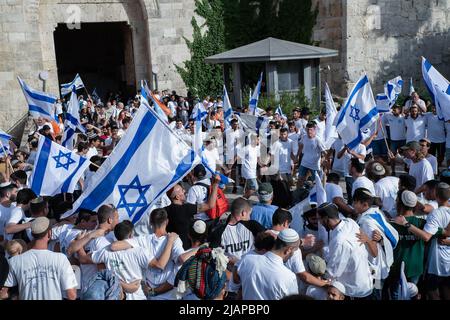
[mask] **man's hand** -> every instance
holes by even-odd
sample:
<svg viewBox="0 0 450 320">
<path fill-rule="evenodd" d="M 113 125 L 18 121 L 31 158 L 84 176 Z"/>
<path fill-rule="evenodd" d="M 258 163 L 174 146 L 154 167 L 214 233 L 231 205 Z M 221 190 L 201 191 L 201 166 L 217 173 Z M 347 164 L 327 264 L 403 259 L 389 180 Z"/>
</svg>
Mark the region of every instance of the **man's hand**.
<svg viewBox="0 0 450 320">
<path fill-rule="evenodd" d="M 372 239 L 372 240 L 376 242 L 380 242 L 383 238 L 381 233 L 377 230 L 375 230 L 374 232 L 373 230 Z"/>
<path fill-rule="evenodd" d="M 93 239 L 101 237 L 105 235 L 106 231 L 107 230 L 101 229 L 97 229 L 91 232 L 87 235 Z"/>
<path fill-rule="evenodd" d="M 439 239 L 438 242 L 440 245 L 450 246 L 450 239 L 444 238 L 441 239 Z"/>
<path fill-rule="evenodd" d="M 136 280 L 130 283 L 127 283 L 120 280 L 121 285 L 123 289 L 126 293 L 130 293 L 130 294 L 135 292 L 139 289 L 141 284 L 141 280 Z"/>
<path fill-rule="evenodd" d="M 361 242 L 361 245 L 364 244 L 368 243 L 370 240 L 367 234 L 364 233 L 362 229 L 360 229 L 360 233 L 356 233 L 356 237 L 357 237 L 359 242 Z"/>
<path fill-rule="evenodd" d="M 388 155 L 391 160 L 394 160 L 396 158 L 394 154 L 393 155 L 392 151 L 388 150 Z"/>
<path fill-rule="evenodd" d="M 311 234 L 307 234 L 305 238 L 301 239 L 302 241 L 302 247 L 304 247 L 309 248 L 314 246 L 316 239 L 314 235 Z"/>
<path fill-rule="evenodd" d="M 179 238 L 178 234 L 177 234 L 173 232 L 169 233 L 168 234 L 168 241 L 173 243 L 174 242 Z"/>
<path fill-rule="evenodd" d="M 213 179 L 212 182 L 214 184 L 219 184 L 221 180 L 221 178 L 219 174 L 216 174 Z"/>
<path fill-rule="evenodd" d="M 396 216 L 393 221 L 396 224 L 403 226 L 408 223 L 407 222 L 406 217 L 398 215 L 400 216 Z"/>
</svg>

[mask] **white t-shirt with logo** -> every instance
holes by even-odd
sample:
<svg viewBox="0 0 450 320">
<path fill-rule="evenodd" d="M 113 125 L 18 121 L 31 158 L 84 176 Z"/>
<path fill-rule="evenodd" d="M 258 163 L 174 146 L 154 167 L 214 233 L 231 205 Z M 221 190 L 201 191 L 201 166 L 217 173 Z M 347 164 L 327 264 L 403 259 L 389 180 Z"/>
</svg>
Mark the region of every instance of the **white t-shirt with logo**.
<svg viewBox="0 0 450 320">
<path fill-rule="evenodd" d="M 293 141 L 288 138 L 288 140 L 287 141 L 283 141 L 279 140 L 274 143 L 272 147 L 273 148 L 272 153 L 275 157 L 275 164 L 278 160 L 279 169 L 279 173 L 283 174 L 287 173 L 290 174 L 291 172 L 291 155 L 293 152 Z"/>
<path fill-rule="evenodd" d="M 427 138 L 433 143 L 443 143 L 446 141 L 445 132 L 445 123 L 443 120 L 439 120 L 438 116 L 430 112 L 425 114 L 426 123 L 427 129 Z"/>
<path fill-rule="evenodd" d="M 302 150 L 303 155 L 301 163 L 301 166 L 313 170 L 320 170 L 320 165 L 321 153 L 327 150 L 322 140 L 317 136 L 313 138 L 309 138 L 309 137 L 305 135 L 302 140 L 303 148 L 303 152 Z"/>
<path fill-rule="evenodd" d="M 439 244 L 436 239 L 433 239 L 431 244 L 430 249 L 428 260 L 428 273 L 436 275 L 443 277 L 450 277 L 450 246 L 444 245 Z M 439 228 L 445 229 L 450 222 L 450 208 L 444 207 L 440 207 L 434 210 L 427 216 L 426 223 L 423 230 L 430 234 L 436 234 Z M 449 239 L 450 237 L 446 238 Z"/>
<path fill-rule="evenodd" d="M 48 250 L 39 250 L 31 249 L 20 255 L 13 257 L 9 260 L 10 270 L 5 285 L 7 287 L 19 286 L 19 300 L 62 300 L 62 293 L 66 290 L 76 288 L 78 284 L 73 270 L 68 259 L 64 254 L 52 252 Z"/>
</svg>

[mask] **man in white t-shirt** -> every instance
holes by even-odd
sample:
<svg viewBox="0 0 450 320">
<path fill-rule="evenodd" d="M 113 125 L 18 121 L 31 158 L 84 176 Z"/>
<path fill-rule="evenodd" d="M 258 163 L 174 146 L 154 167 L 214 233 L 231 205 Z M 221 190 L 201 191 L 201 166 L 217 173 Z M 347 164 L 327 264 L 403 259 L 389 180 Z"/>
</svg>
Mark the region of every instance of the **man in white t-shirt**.
<svg viewBox="0 0 450 320">
<path fill-rule="evenodd" d="M 15 208 L 15 204 L 17 193 L 17 186 L 9 182 L 4 183 L 0 184 L 0 243 L 5 238 L 4 229 L 11 215 L 11 211 Z"/>
<path fill-rule="evenodd" d="M 427 138 L 431 143 L 429 153 L 432 155 L 437 157 L 438 164 L 441 165 L 444 159 L 445 153 L 445 144 L 446 140 L 445 127 L 445 122 L 438 117 L 436 111 L 436 107 L 432 105 L 432 112 L 425 114 L 427 129 Z"/>
<path fill-rule="evenodd" d="M 403 147 L 401 149 L 404 153 L 405 158 L 411 161 L 410 162 L 409 175 L 413 176 L 416 180 L 416 191 L 421 188 L 424 183 L 430 180 L 434 180 L 434 173 L 431 165 L 425 158 L 421 150 L 420 144 L 416 140 L 408 143 Z"/>
<path fill-rule="evenodd" d="M 421 139 L 425 138 L 426 132 L 426 118 L 419 114 L 418 105 L 413 105 L 410 109 L 410 113 L 409 117 L 405 119 L 406 133 L 406 142 L 417 141 Z"/>
<path fill-rule="evenodd" d="M 282 128 L 280 132 L 279 140 L 274 143 L 270 152 L 274 157 L 275 166 L 278 165 L 278 172 L 281 179 L 290 182 L 292 169 L 291 165 L 292 161 L 296 161 L 294 153 L 294 142 L 288 138 L 288 129 Z"/>
<path fill-rule="evenodd" d="M 240 159 L 241 163 L 242 172 L 242 176 L 245 180 L 244 197 L 248 199 L 258 190 L 257 175 L 257 166 L 259 162 L 260 156 L 260 145 L 258 136 L 255 134 L 250 134 L 249 138 L 250 142 L 247 146 L 245 146 L 242 153 L 244 158 Z"/>
<path fill-rule="evenodd" d="M 406 133 L 405 118 L 401 111 L 401 106 L 397 105 L 393 105 L 391 113 L 387 113 L 383 115 L 383 120 L 384 124 L 389 126 L 390 130 L 390 149 L 394 154 L 397 153 L 400 148 L 406 144 Z M 391 162 L 391 168 L 394 176 L 395 174 L 395 162 Z"/>
<path fill-rule="evenodd" d="M 338 208 L 340 213 L 347 217 L 352 216 L 354 212 L 353 208 L 348 205 L 345 200 L 341 186 L 339 184 L 340 180 L 340 176 L 336 173 L 333 172 L 327 175 L 327 182 L 325 186 L 325 190 L 327 198 L 327 202 L 335 204 Z"/>
<path fill-rule="evenodd" d="M 13 239 L 14 235 L 30 228 L 31 226 L 31 222 L 26 223 L 24 219 L 26 217 L 24 211 L 29 209 L 29 205 L 31 201 L 37 197 L 31 189 L 21 189 L 17 194 L 17 206 L 11 210 L 9 218 L 5 224 L 5 239 L 9 241 Z"/>
<path fill-rule="evenodd" d="M 298 186 L 302 188 L 309 174 L 314 177 L 316 172 L 320 171 L 320 165 L 321 159 L 325 152 L 326 148 L 323 142 L 316 134 L 316 127 L 315 123 L 308 123 L 306 126 L 306 135 L 304 135 L 299 146 L 300 163 L 299 174 Z"/>
<path fill-rule="evenodd" d="M 427 299 L 432 300 L 450 300 L 450 286 L 449 282 L 450 274 L 450 238 L 448 233 L 448 227 L 450 223 L 450 206 L 449 202 L 450 196 L 450 186 L 445 183 L 440 183 L 437 188 L 436 192 L 436 196 L 439 208 L 432 211 L 427 217 L 425 226 L 422 230 L 413 225 L 406 220 L 404 216 L 397 216 L 395 222 L 405 227 L 412 233 L 421 239 L 427 242 L 431 240 L 431 244 L 427 263 L 426 288 Z M 442 232 L 443 229 L 447 229 L 446 231 Z"/>
<path fill-rule="evenodd" d="M 316 135 L 322 142 L 326 141 L 325 133 L 326 121 L 326 110 L 322 110 L 318 118 L 313 121 L 316 123 Z"/>
<path fill-rule="evenodd" d="M 418 142 L 420 143 L 421 151 L 425 157 L 425 158 L 430 164 L 432 168 L 435 175 L 438 176 L 439 174 L 438 162 L 437 158 L 433 155 L 429 153 L 431 142 L 429 139 L 422 139 Z"/>
<path fill-rule="evenodd" d="M 380 198 L 383 204 L 382 210 L 388 213 L 392 216 L 391 214 L 396 211 L 396 204 L 397 194 L 399 190 L 399 178 L 394 176 L 388 175 L 388 169 L 382 163 L 378 162 L 372 162 L 367 165 L 367 175 L 374 183 L 375 192 L 374 196 Z"/>
<path fill-rule="evenodd" d="M 364 188 L 368 189 L 371 193 L 371 194 L 375 194 L 375 190 L 373 182 L 370 180 L 364 175 L 365 167 L 358 159 L 354 158 L 350 160 L 350 174 L 351 174 L 354 181 L 352 187 L 352 194 L 351 192 L 352 199 L 356 189 L 360 188 Z"/>
<path fill-rule="evenodd" d="M 427 111 L 425 102 L 421 99 L 420 98 L 418 93 L 417 92 L 413 92 L 410 99 L 406 101 L 404 108 L 404 112 L 406 113 L 411 110 L 409 109 L 415 105 L 417 105 L 420 113 L 424 113 Z"/>
<path fill-rule="evenodd" d="M 55 253 L 48 250 L 48 243 L 51 238 L 51 228 L 49 218 L 41 217 L 34 220 L 31 225 L 31 231 L 35 240 L 34 241 L 31 249 L 24 253 L 14 257 L 9 260 L 10 269 L 7 279 L 5 283 L 5 287 L 19 286 L 19 300 L 62 300 L 62 295 L 64 291 L 68 300 L 75 300 L 77 296 L 76 291 L 77 283 L 74 272 L 66 256 L 61 253 Z"/>
</svg>

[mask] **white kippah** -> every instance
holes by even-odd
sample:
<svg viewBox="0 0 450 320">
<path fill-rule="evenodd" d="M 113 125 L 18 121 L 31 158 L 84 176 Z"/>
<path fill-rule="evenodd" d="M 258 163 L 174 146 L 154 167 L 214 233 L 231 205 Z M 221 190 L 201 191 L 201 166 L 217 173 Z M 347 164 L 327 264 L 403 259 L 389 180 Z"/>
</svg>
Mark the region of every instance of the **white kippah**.
<svg viewBox="0 0 450 320">
<path fill-rule="evenodd" d="M 295 230 L 291 229 L 287 228 L 289 229 L 285 229 L 279 233 L 278 238 L 279 239 L 284 242 L 287 243 L 293 243 L 299 240 L 300 239 L 298 234 Z"/>
<path fill-rule="evenodd" d="M 193 228 L 194 231 L 199 234 L 202 234 L 206 232 L 206 224 L 204 221 L 200 220 L 199 220 L 194 223 Z"/>
<path fill-rule="evenodd" d="M 344 295 L 345 295 L 346 289 L 345 291 L 345 287 L 341 282 L 337 281 L 333 281 L 330 285 L 337 289 Z"/>
<path fill-rule="evenodd" d="M 0 188 L 2 188 L 9 187 L 12 183 L 9 181 L 5 182 L 0 184 Z"/>
</svg>

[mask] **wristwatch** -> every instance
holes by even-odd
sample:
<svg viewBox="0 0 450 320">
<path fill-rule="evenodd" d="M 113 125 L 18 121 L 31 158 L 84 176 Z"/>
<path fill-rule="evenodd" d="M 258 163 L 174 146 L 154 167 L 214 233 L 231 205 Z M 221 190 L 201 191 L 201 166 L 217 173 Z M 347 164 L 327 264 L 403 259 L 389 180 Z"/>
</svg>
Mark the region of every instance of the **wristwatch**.
<svg viewBox="0 0 450 320">
<path fill-rule="evenodd" d="M 409 228 L 411 227 L 411 223 L 407 222 L 408 223 L 404 224 L 404 227 L 408 229 Z"/>
<path fill-rule="evenodd" d="M 155 297 L 157 294 L 154 288 L 150 288 L 148 294 L 149 297 Z"/>
</svg>

